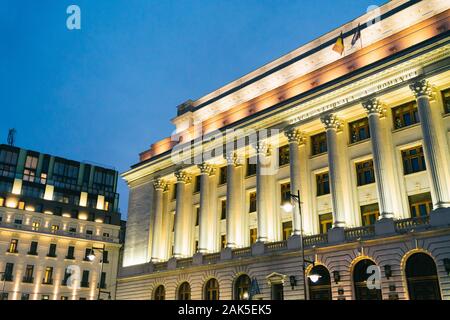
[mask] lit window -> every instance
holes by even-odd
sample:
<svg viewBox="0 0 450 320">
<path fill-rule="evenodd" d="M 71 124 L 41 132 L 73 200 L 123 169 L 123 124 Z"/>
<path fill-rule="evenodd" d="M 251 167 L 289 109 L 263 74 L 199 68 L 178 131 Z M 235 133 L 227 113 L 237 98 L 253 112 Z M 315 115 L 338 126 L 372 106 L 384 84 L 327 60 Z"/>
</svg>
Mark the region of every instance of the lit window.
<svg viewBox="0 0 450 320">
<path fill-rule="evenodd" d="M 423 217 L 427 217 L 430 213 L 433 207 L 432 203 L 431 194 L 429 193 L 424 193 L 420 194 L 411 196 L 408 197 L 410 209 L 411 217 L 416 218 Z"/>
<path fill-rule="evenodd" d="M 283 222 L 282 224 L 283 236 L 283 240 L 286 240 L 291 236 L 292 232 L 292 221 L 286 221 L 288 222 Z"/>
<path fill-rule="evenodd" d="M 446 113 L 450 113 L 450 88 L 447 89 L 443 91 L 442 92 L 442 97 L 444 108 L 444 112 Z"/>
<path fill-rule="evenodd" d="M 375 182 L 374 170 L 373 165 L 373 160 L 369 160 L 357 163 L 356 162 L 357 183 L 358 186 L 360 186 L 368 184 Z"/>
<path fill-rule="evenodd" d="M 256 243 L 257 239 L 257 228 L 253 228 L 251 229 L 250 230 L 250 244 L 252 244 Z"/>
<path fill-rule="evenodd" d="M 53 282 L 52 275 L 53 277 L 53 267 L 46 267 L 43 280 L 43 284 L 52 284 Z"/>
<path fill-rule="evenodd" d="M 360 141 L 370 138 L 370 134 L 369 127 L 368 118 L 363 118 L 350 123 L 349 122 L 350 138 L 350 143 L 354 143 Z"/>
<path fill-rule="evenodd" d="M 372 204 L 363 206 L 360 207 L 361 212 L 362 224 L 364 226 L 373 225 L 378 220 L 379 216 L 379 208 L 377 202 L 376 204 Z"/>
<path fill-rule="evenodd" d="M 17 253 L 18 251 L 18 239 L 11 239 L 10 244 L 8 248 L 8 252 L 11 253 Z"/>
<path fill-rule="evenodd" d="M 331 212 L 330 213 L 324 214 L 319 215 L 320 232 L 321 234 L 325 234 L 329 231 L 328 230 L 332 228 L 333 220 Z"/>
<path fill-rule="evenodd" d="M 311 143 L 312 151 L 312 155 L 315 155 L 327 152 L 327 145 L 326 134 L 327 133 L 324 132 L 311 136 Z"/>
<path fill-rule="evenodd" d="M 52 233 L 56 233 L 59 229 L 59 225 L 52 225 L 51 227 L 51 231 Z"/>
<path fill-rule="evenodd" d="M 392 109 L 394 125 L 394 128 L 397 129 L 409 126 L 419 122 L 419 118 L 417 109 L 417 105 L 415 101 L 412 101 Z"/>
<path fill-rule="evenodd" d="M 25 202 L 23 201 L 19 201 L 18 204 L 18 209 L 23 210 L 25 209 Z"/>
<path fill-rule="evenodd" d="M 317 174 L 316 176 L 317 192 L 317 196 L 325 195 L 330 193 L 329 178 L 328 172 L 324 172 L 326 173 Z"/>
<path fill-rule="evenodd" d="M 404 172 L 405 175 L 426 170 L 425 160 L 424 157 L 423 149 L 421 146 L 417 146 L 419 147 L 416 147 L 405 150 L 402 151 L 402 158 L 403 162 Z"/>
<path fill-rule="evenodd" d="M 281 197 L 281 202 L 282 204 L 287 201 L 290 201 L 290 183 L 284 183 L 280 185 Z"/>
<path fill-rule="evenodd" d="M 32 225 L 32 230 L 34 231 L 38 231 L 40 227 L 40 223 L 38 222 L 33 222 Z"/>
<path fill-rule="evenodd" d="M 224 234 L 222 235 L 221 236 L 221 249 L 222 249 L 226 248 L 227 241 L 226 239 L 226 235 Z"/>
<path fill-rule="evenodd" d="M 205 286 L 205 300 L 219 300 L 219 284 L 217 280 L 213 278 L 209 280 L 208 281 Z"/>
<path fill-rule="evenodd" d="M 290 160 L 289 153 L 289 145 L 286 145 L 279 148 L 279 166 L 281 166 L 289 164 Z"/>
</svg>

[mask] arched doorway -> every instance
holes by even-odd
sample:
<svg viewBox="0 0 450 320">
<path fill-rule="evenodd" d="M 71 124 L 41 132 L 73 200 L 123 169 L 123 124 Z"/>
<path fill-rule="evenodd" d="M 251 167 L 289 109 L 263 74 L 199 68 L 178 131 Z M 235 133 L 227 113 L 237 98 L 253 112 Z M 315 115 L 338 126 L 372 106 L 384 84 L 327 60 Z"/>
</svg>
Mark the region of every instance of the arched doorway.
<svg viewBox="0 0 450 320">
<path fill-rule="evenodd" d="M 369 277 L 373 275 L 374 273 L 370 267 L 376 265 L 373 261 L 368 259 L 364 259 L 356 263 L 353 270 L 353 278 L 355 294 L 355 300 L 382 300 L 382 295 L 380 287 L 376 288 L 369 288 L 367 281 Z"/>
<path fill-rule="evenodd" d="M 249 300 L 249 293 L 251 282 L 251 278 L 247 275 L 243 274 L 238 277 L 235 282 L 234 291 L 234 298 L 237 300 Z"/>
<path fill-rule="evenodd" d="M 309 297 L 310 300 L 332 300 L 331 283 L 330 273 L 326 267 L 322 265 L 315 265 L 310 271 L 308 275 L 308 279 Z"/>
<path fill-rule="evenodd" d="M 191 300 L 191 288 L 188 282 L 183 282 L 180 286 L 178 292 L 178 300 Z"/>
<path fill-rule="evenodd" d="M 416 253 L 407 258 L 405 269 L 405 274 L 407 282 L 409 297 L 412 300 L 441 300 L 441 295 L 436 265 L 434 261 L 428 254 L 422 253 Z"/>
<path fill-rule="evenodd" d="M 165 289 L 163 285 L 161 285 L 157 287 L 154 292 L 154 300 L 165 300 Z"/>
<path fill-rule="evenodd" d="M 218 279 L 213 278 L 209 280 L 208 280 L 205 286 L 205 290 L 204 294 L 205 300 L 219 300 L 219 284 L 217 280 Z"/>
</svg>

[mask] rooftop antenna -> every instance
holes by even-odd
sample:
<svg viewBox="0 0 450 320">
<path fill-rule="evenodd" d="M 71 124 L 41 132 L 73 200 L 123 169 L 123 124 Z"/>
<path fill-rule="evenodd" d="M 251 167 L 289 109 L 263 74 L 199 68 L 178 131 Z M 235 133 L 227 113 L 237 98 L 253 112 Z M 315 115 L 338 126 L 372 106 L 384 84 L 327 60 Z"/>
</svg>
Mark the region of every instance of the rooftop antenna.
<svg viewBox="0 0 450 320">
<path fill-rule="evenodd" d="M 15 141 L 15 137 L 16 133 L 17 132 L 15 128 L 11 128 L 13 129 L 9 129 L 7 141 L 7 144 L 11 146 L 14 146 Z"/>
</svg>

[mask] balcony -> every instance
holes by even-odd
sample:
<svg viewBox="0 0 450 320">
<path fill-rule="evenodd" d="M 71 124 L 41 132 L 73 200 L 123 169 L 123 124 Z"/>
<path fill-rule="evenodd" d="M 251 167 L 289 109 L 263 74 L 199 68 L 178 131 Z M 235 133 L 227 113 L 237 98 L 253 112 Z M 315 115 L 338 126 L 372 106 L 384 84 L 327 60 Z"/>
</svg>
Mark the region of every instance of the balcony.
<svg viewBox="0 0 450 320">
<path fill-rule="evenodd" d="M 13 281 L 13 277 L 14 278 L 12 274 L 7 274 L 6 272 L 1 278 L 2 281 L 6 281 L 9 282 Z"/>
<path fill-rule="evenodd" d="M 351 241 L 365 238 L 374 236 L 375 234 L 375 226 L 371 225 L 367 226 L 353 228 L 350 228 L 345 230 L 345 238 L 347 241 Z"/>
<path fill-rule="evenodd" d="M 36 256 L 38 256 L 38 252 L 36 251 L 29 251 L 28 253 L 27 251 L 27 255 Z"/>
<path fill-rule="evenodd" d="M 395 227 L 396 231 L 400 233 L 404 233 L 416 229 L 424 229 L 429 228 L 429 216 L 424 216 L 422 217 L 417 217 L 404 219 L 396 220 L 395 223 Z"/>
<path fill-rule="evenodd" d="M 26 276 L 24 278 L 23 276 L 22 282 L 24 283 L 28 283 L 30 284 L 34 282 L 34 277 L 30 277 Z"/>
<path fill-rule="evenodd" d="M 57 257 L 56 253 L 49 253 L 48 252 L 47 257 L 52 258 L 56 258 Z"/>
<path fill-rule="evenodd" d="M 53 279 L 45 279 L 45 278 L 42 280 L 42 284 L 45 285 L 52 285 L 53 283 Z"/>
</svg>

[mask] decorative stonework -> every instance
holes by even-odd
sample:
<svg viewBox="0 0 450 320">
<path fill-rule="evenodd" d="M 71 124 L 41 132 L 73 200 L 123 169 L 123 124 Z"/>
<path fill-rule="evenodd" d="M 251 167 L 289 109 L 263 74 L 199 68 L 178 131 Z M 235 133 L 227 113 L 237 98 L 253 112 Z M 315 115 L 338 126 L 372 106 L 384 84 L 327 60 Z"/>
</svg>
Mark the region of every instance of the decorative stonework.
<svg viewBox="0 0 450 320">
<path fill-rule="evenodd" d="M 366 111 L 368 115 L 375 114 L 377 114 L 381 116 L 384 116 L 386 111 L 386 107 L 377 99 L 376 98 L 372 98 L 363 102 L 362 101 L 362 105 Z"/>
<path fill-rule="evenodd" d="M 233 165 L 237 167 L 240 166 L 242 166 L 243 162 L 243 158 L 238 153 L 234 152 L 228 152 L 225 157 L 226 161 L 227 161 L 227 165 Z"/>
<path fill-rule="evenodd" d="M 165 182 L 166 181 L 160 178 L 156 178 L 153 182 L 154 188 L 156 190 L 163 190 L 167 187 L 167 183 Z"/>
<path fill-rule="evenodd" d="M 296 143 L 300 145 L 304 144 L 306 141 L 306 139 L 304 135 L 300 130 L 292 128 L 292 129 L 285 130 L 284 133 L 287 138 L 289 143 Z"/>
<path fill-rule="evenodd" d="M 189 174 L 182 170 L 179 170 L 174 173 L 174 174 L 177 179 L 177 182 L 190 183 L 191 181 L 191 176 Z"/>
<path fill-rule="evenodd" d="M 410 88 L 413 92 L 416 97 L 417 98 L 425 96 L 431 98 L 432 96 L 432 87 L 426 79 L 421 79 L 417 81 L 416 81 L 409 86 Z"/>
<path fill-rule="evenodd" d="M 340 129 L 342 125 L 342 121 L 334 114 L 331 113 L 331 114 L 326 115 L 321 117 L 320 119 L 326 130 L 327 129 L 336 129 L 336 130 Z"/>
<path fill-rule="evenodd" d="M 198 165 L 198 167 L 200 170 L 201 174 L 213 175 L 215 171 L 215 168 L 211 165 L 207 163 L 204 162 L 204 163 Z"/>
<path fill-rule="evenodd" d="M 270 156 L 269 155 L 271 154 L 271 147 L 269 144 L 264 141 L 258 141 L 257 143 L 253 144 L 252 145 L 258 155 Z"/>
</svg>

